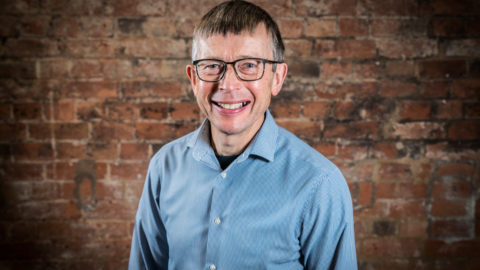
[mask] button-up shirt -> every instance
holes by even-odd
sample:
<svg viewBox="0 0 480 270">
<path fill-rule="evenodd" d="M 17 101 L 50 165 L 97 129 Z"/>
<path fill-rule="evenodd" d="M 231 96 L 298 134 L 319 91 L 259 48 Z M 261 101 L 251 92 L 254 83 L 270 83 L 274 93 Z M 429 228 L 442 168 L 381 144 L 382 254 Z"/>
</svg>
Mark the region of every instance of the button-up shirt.
<svg viewBox="0 0 480 270">
<path fill-rule="evenodd" d="M 231 270 L 262 269 L 357 269 L 354 234 L 352 202 L 346 181 L 337 167 L 323 156 L 289 132 L 278 126 L 267 110 L 265 120 L 260 130 L 246 149 L 225 170 L 221 169 L 210 143 L 210 124 L 207 120 L 195 131 L 162 147 L 151 159 L 136 217 L 132 241 L 129 269 Z"/>
</svg>

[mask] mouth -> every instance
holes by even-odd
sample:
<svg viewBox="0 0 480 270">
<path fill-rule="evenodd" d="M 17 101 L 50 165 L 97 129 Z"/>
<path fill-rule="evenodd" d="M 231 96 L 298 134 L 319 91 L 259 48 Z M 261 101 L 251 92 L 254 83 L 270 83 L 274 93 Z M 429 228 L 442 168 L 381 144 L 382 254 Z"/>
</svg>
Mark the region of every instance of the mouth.
<svg viewBox="0 0 480 270">
<path fill-rule="evenodd" d="M 246 106 L 251 102 L 247 101 L 236 103 L 224 103 L 212 101 L 212 103 L 213 103 L 219 107 L 223 109 L 230 110 L 240 109 Z"/>
</svg>

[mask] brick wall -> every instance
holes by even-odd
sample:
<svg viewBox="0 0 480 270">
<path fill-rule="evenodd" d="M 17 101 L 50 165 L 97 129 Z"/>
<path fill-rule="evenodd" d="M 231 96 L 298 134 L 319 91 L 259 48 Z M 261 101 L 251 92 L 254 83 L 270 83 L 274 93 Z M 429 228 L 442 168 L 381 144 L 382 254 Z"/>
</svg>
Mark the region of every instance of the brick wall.
<svg viewBox="0 0 480 270">
<path fill-rule="evenodd" d="M 219 1 L 155 0 L 2 0 L 0 11 L 0 269 L 126 269 L 133 221 L 149 158 L 165 143 L 194 129 L 202 122 L 183 68 L 190 60 L 191 32 L 198 17 Z M 256 0 L 277 19 L 285 39 L 289 74 L 282 92 L 273 102 L 271 108 L 279 123 L 302 138 L 338 165 L 347 178 L 354 202 L 359 269 L 480 269 L 480 263 L 480 84 L 480 4 L 475 0 L 460 1 L 444 0 Z"/>
</svg>

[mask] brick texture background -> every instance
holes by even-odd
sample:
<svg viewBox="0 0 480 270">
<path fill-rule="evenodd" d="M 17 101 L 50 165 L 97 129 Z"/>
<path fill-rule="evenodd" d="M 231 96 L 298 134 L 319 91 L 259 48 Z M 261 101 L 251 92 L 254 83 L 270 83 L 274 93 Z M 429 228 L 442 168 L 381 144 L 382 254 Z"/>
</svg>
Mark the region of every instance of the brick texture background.
<svg viewBox="0 0 480 270">
<path fill-rule="evenodd" d="M 163 144 L 196 128 L 202 120 L 184 71 L 190 61 L 191 33 L 200 16 L 219 1 L 155 0 L 15 0 L 0 3 L 0 269 L 126 269 L 134 217 L 149 159 Z M 480 269 L 480 62 L 480 4 L 475 0 L 260 0 L 255 2 L 270 12 L 278 22 L 285 38 L 289 74 L 282 92 L 272 103 L 271 110 L 280 124 L 295 133 L 336 163 L 347 177 L 354 203 L 357 249 L 360 269 Z"/>
</svg>

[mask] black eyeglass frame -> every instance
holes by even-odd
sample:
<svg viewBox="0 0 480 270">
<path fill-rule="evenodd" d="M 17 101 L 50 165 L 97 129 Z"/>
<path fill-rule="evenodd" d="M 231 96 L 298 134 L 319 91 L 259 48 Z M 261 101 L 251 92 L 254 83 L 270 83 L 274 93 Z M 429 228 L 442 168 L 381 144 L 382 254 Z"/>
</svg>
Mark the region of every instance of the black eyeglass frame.
<svg viewBox="0 0 480 270">
<path fill-rule="evenodd" d="M 218 59 L 210 59 L 206 58 L 208 59 L 201 59 L 195 60 L 191 63 L 195 66 L 196 73 L 200 80 L 207 82 L 218 82 L 222 80 L 227 70 L 227 65 L 230 64 L 232 65 L 237 78 L 243 81 L 255 81 L 260 80 L 263 78 L 265 70 L 265 64 L 268 63 L 274 64 L 278 64 L 285 63 L 282 61 L 276 61 L 260 58 L 246 58 L 238 59 L 234 61 L 230 62 L 226 62 L 222 60 Z M 248 80 L 241 78 L 236 69 L 235 64 L 240 61 L 244 61 L 242 60 L 258 60 L 262 61 L 263 65 L 263 68 L 261 76 L 257 79 Z M 199 74 L 197 64 L 202 61 L 210 61 L 216 61 L 224 63 L 225 67 L 223 71 L 221 76 L 216 80 L 203 80 Z"/>
</svg>

